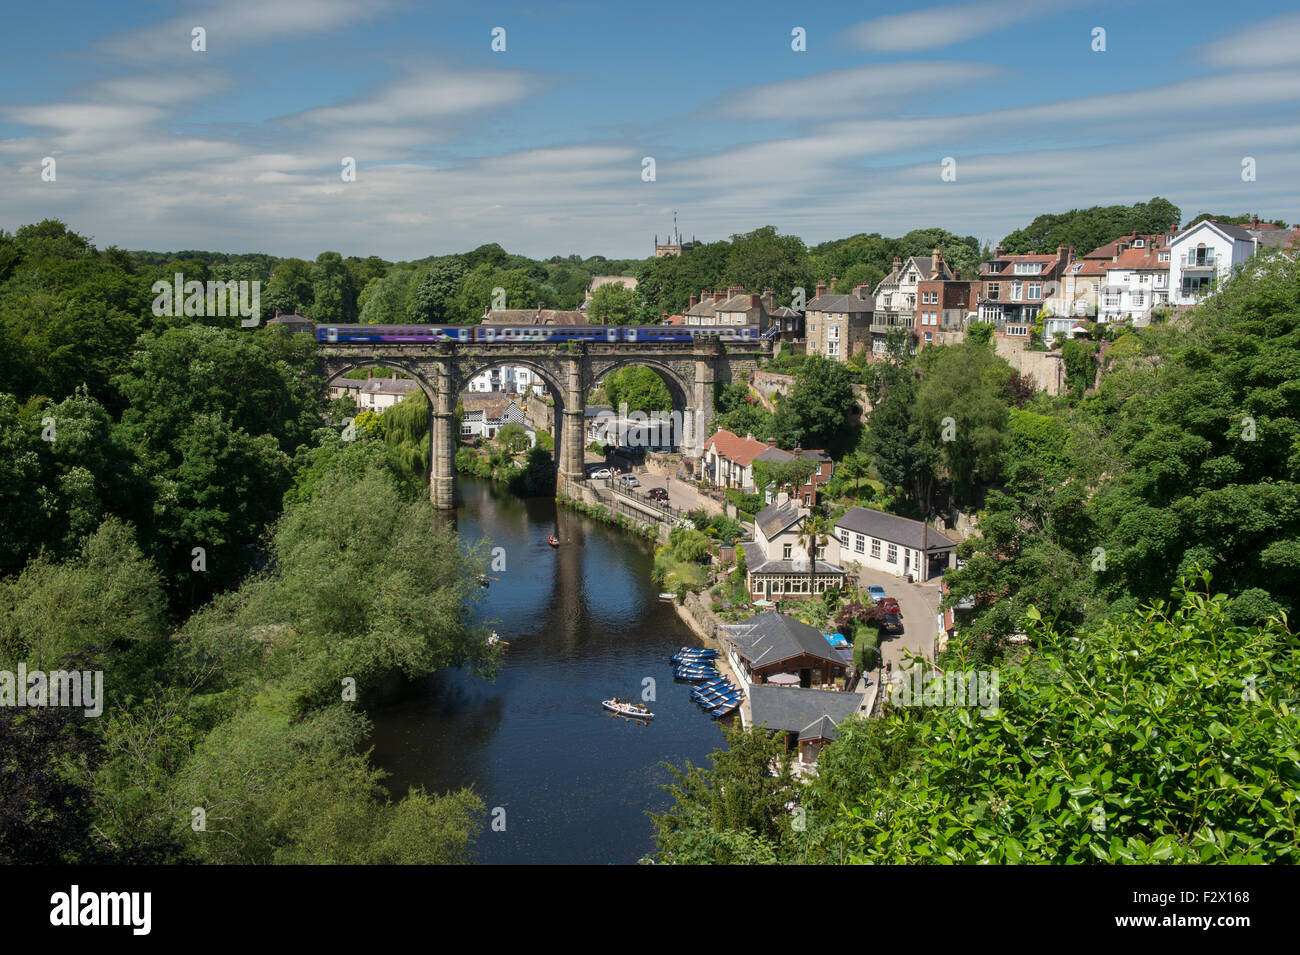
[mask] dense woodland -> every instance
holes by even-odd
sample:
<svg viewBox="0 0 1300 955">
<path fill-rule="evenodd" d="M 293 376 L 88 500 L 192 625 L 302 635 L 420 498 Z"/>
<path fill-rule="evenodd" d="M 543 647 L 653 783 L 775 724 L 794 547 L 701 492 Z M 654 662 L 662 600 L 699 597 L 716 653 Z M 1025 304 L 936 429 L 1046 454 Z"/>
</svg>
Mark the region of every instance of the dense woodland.
<svg viewBox="0 0 1300 955">
<path fill-rule="evenodd" d="M 13 861 L 387 862 L 467 861 L 484 807 L 472 791 L 389 798 L 362 748 L 367 697 L 386 677 L 466 664 L 493 671 L 483 635 L 467 627 L 485 555 L 458 542 L 423 493 L 427 406 L 405 402 L 345 439 L 342 422 L 354 409 L 326 401 L 307 338 L 226 318 L 155 318 L 150 287 L 157 279 L 261 279 L 263 316 L 296 310 L 322 321 L 476 321 L 498 285 L 512 307 L 575 307 L 593 274 L 637 274 L 638 293 L 606 292 L 594 304 L 610 321 L 636 321 L 683 308 L 691 292 L 731 284 L 774 289 L 779 299 L 835 276 L 841 291 L 885 274 L 893 257 L 939 249 L 972 276 L 981 253 L 975 240 L 928 229 L 897 239 L 861 235 L 811 248 L 768 227 L 662 260 L 524 259 L 494 246 L 405 264 L 322 253 L 316 261 L 194 252 L 167 254 L 101 249 L 57 221 L 0 233 L 0 667 L 104 669 L 108 699 L 102 719 L 73 710 L 0 708 L 0 860 Z M 833 452 L 839 464 L 832 507 L 862 502 L 916 517 L 959 506 L 981 512 L 980 535 L 965 544 L 949 600 L 972 597 L 951 661 L 1006 668 L 1001 719 L 986 721 L 949 709 L 901 711 L 851 730 L 826 753 L 822 778 L 808 797 L 809 830 L 795 834 L 783 812 L 788 781 L 750 772 L 770 755 L 761 733 L 734 742 L 716 770 L 686 774 L 675 809 L 657 821 L 663 860 L 1191 859 L 1284 858 L 1292 850 L 1296 744 L 1294 639 L 1284 623 L 1300 584 L 1300 275 L 1290 259 L 1267 255 L 1187 317 L 1069 348 L 1069 395 L 1037 396 L 983 340 L 913 352 L 902 336 L 882 363 L 783 359 L 799 385 L 769 413 L 741 386 L 718 390 L 720 424 Z M 1113 209 L 1075 211 L 1029 227 L 1038 241 L 1088 246 L 1090 216 L 1113 228 Z M 667 398 L 639 371 L 607 381 L 608 397 L 652 407 Z M 1122 229 L 1162 229 L 1178 216 L 1151 200 Z M 1084 830 L 1097 798 L 1105 802 L 1110 835 Z M 938 421 L 954 416 L 958 440 L 941 441 Z M 1258 700 L 1245 708 L 1241 682 L 1249 674 Z"/>
</svg>

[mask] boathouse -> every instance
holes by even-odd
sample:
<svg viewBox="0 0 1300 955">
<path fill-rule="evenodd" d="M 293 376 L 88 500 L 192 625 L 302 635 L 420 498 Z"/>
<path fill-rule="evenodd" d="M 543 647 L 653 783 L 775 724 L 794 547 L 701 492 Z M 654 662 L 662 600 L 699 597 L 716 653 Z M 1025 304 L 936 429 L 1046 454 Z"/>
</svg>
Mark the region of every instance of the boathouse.
<svg viewBox="0 0 1300 955">
<path fill-rule="evenodd" d="M 785 734 L 786 752 L 797 746 L 800 761 L 805 764 L 815 763 L 822 746 L 839 738 L 839 725 L 858 711 L 862 698 L 859 694 L 808 689 L 799 689 L 769 684 L 752 686 L 749 690 L 750 725 Z"/>
<path fill-rule="evenodd" d="M 823 686 L 844 675 L 848 663 L 818 629 L 777 611 L 768 610 L 742 623 L 725 626 L 720 631 L 733 671 L 749 684 L 761 684 L 780 673 L 795 676 L 802 687 Z"/>
</svg>

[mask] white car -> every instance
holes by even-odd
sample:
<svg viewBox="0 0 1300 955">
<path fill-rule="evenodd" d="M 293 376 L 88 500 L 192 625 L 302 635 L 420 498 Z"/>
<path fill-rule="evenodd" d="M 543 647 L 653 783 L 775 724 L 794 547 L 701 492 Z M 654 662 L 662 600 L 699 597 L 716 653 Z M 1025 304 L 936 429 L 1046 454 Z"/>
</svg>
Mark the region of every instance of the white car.
<svg viewBox="0 0 1300 955">
<path fill-rule="evenodd" d="M 624 486 L 630 488 L 638 487 L 640 482 L 634 475 L 626 474 L 618 478 L 619 482 Z"/>
<path fill-rule="evenodd" d="M 610 470 L 606 468 L 602 468 L 595 471 L 590 474 L 590 479 L 608 479 L 612 477 L 612 474 Z"/>
</svg>

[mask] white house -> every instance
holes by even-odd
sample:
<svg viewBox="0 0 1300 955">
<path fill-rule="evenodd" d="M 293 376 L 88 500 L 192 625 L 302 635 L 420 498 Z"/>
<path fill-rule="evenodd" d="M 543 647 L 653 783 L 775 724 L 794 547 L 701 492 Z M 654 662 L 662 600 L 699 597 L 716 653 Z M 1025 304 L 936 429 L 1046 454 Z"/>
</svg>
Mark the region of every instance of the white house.
<svg viewBox="0 0 1300 955">
<path fill-rule="evenodd" d="M 497 393 L 465 393 L 460 396 L 459 400 L 463 413 L 461 425 L 461 439 L 492 438 L 501 427 L 509 423 L 519 424 L 531 432 L 524 421 L 524 412 L 510 397 Z"/>
<path fill-rule="evenodd" d="M 742 545 L 746 563 L 749 590 L 755 599 L 772 599 L 787 595 L 804 595 L 821 592 L 829 588 L 844 588 L 847 574 L 840 565 L 840 541 L 833 535 L 828 535 L 827 543 L 817 549 L 816 574 L 812 578 L 808 549 L 799 542 L 799 534 L 808 511 L 782 491 L 777 502 L 766 507 L 755 517 L 754 540 Z"/>
<path fill-rule="evenodd" d="M 1106 278 L 1098 311 L 1098 321 L 1104 323 L 1128 320 L 1139 326 L 1148 324 L 1151 308 L 1166 304 L 1170 301 L 1170 273 L 1172 250 L 1161 242 L 1161 236 L 1136 236 L 1132 238 L 1132 246 L 1115 255 L 1113 261 L 1105 264 Z"/>
<path fill-rule="evenodd" d="M 503 392 L 509 394 L 526 394 L 530 391 L 540 396 L 544 390 L 544 384 L 541 378 L 526 367 L 503 365 L 487 369 L 471 379 L 467 390 L 474 393 Z"/>
<path fill-rule="evenodd" d="M 948 567 L 958 542 L 935 528 L 924 528 L 920 522 L 856 506 L 843 515 L 835 524 L 835 535 L 839 542 L 840 558 L 846 562 L 852 561 L 871 569 L 888 572 L 900 577 L 910 575 L 926 578 Z M 927 575 L 921 573 L 923 538 L 925 549 L 929 556 Z"/>
<path fill-rule="evenodd" d="M 373 370 L 368 370 L 366 379 L 338 378 L 330 386 L 331 399 L 350 394 L 354 398 L 358 411 L 370 410 L 380 413 L 407 396 L 419 391 L 419 386 L 414 380 L 399 378 L 395 371 L 391 378 L 375 377 Z"/>
<path fill-rule="evenodd" d="M 1231 275 L 1234 268 L 1245 263 L 1258 247 L 1258 239 L 1243 227 L 1204 220 L 1175 236 L 1170 248 L 1170 302 L 1176 305 L 1188 305 L 1196 303 L 1219 283 Z"/>
</svg>

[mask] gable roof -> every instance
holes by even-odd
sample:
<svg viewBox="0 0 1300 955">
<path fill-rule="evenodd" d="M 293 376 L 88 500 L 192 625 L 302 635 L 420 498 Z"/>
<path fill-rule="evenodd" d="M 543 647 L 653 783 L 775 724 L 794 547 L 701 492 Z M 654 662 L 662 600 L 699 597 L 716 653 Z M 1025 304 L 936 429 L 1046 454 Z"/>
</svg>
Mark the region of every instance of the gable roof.
<svg viewBox="0 0 1300 955">
<path fill-rule="evenodd" d="M 783 558 L 769 558 L 758 541 L 750 541 L 740 544 L 745 556 L 747 572 L 751 575 L 788 575 L 792 574 L 807 575 L 811 572 L 811 563 L 806 556 Z M 844 577 L 845 573 L 843 568 L 824 559 L 818 559 L 816 565 L 817 576 Z"/>
<path fill-rule="evenodd" d="M 721 429 L 706 441 L 705 448 L 715 447 L 718 455 L 743 467 L 749 466 L 756 457 L 768 448 L 767 444 L 748 437 L 742 438 L 725 429 Z"/>
<path fill-rule="evenodd" d="M 756 515 L 755 520 L 756 526 L 762 531 L 765 538 L 770 539 L 774 536 L 796 525 L 801 521 L 803 516 L 800 512 L 798 505 L 792 499 L 785 502 L 770 504 Z"/>
<path fill-rule="evenodd" d="M 463 393 L 457 398 L 463 405 L 465 413 L 483 412 L 486 420 L 498 420 L 507 414 L 512 405 L 518 408 L 512 397 L 506 394 L 495 392 L 483 392 L 479 393 Z"/>
<path fill-rule="evenodd" d="M 864 299 L 852 294 L 846 295 L 822 294 L 806 304 L 806 311 L 858 313 L 870 313 L 874 311 L 874 300 Z"/>
<path fill-rule="evenodd" d="M 835 527 L 894 543 L 916 551 L 921 549 L 922 526 L 920 522 L 874 510 L 855 506 L 848 511 L 836 522 Z M 936 528 L 929 528 L 927 542 L 929 552 L 948 550 L 956 546 L 958 542 Z"/>
<path fill-rule="evenodd" d="M 1208 228 L 1216 231 L 1221 235 L 1234 241 L 1239 241 L 1254 244 L 1256 240 L 1247 229 L 1235 225 L 1220 223 L 1215 220 L 1206 219 L 1199 222 L 1185 230 L 1175 237 L 1174 245 L 1180 244 L 1198 230 L 1202 228 Z"/>
<path fill-rule="evenodd" d="M 835 728 L 846 719 L 857 713 L 863 698 L 857 693 L 791 688 L 765 684 L 754 684 L 748 690 L 752 725 L 765 726 L 770 730 L 798 732 L 801 740 L 818 738 L 833 739 L 838 735 Z M 836 736 L 824 735 L 829 732 Z"/>
<path fill-rule="evenodd" d="M 737 654 L 753 668 L 765 668 L 799 656 L 811 656 L 840 666 L 844 664 L 843 658 L 831 646 L 819 630 L 774 610 L 768 610 L 740 624 L 727 625 L 722 628 L 722 635 L 735 647 Z M 808 724 L 807 720 L 792 729 L 799 729 Z"/>
</svg>

